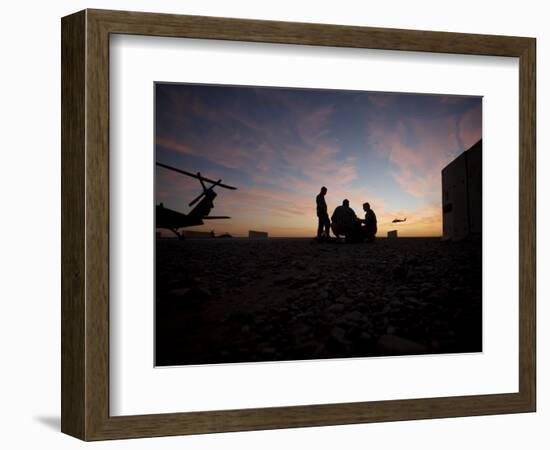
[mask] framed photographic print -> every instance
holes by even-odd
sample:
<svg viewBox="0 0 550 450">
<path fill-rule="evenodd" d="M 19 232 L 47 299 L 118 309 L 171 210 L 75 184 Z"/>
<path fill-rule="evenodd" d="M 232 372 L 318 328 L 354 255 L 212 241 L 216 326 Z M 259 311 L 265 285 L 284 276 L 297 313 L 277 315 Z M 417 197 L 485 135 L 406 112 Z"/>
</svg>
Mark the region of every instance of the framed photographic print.
<svg viewBox="0 0 550 450">
<path fill-rule="evenodd" d="M 85 440 L 95 440 L 535 411 L 535 39 L 527 38 L 94 10 L 85 10 L 62 19 L 62 431 Z"/>
</svg>

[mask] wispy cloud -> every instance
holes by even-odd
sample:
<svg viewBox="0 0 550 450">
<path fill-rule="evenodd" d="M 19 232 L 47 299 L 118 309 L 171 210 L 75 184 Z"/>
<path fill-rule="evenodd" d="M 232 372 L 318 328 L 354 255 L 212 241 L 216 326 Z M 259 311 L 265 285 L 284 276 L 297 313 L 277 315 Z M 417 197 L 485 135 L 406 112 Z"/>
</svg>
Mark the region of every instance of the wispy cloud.
<svg viewBox="0 0 550 450">
<path fill-rule="evenodd" d="M 156 145 L 161 146 L 167 149 L 177 152 L 187 154 L 191 154 L 195 153 L 192 148 L 173 139 L 168 138 L 161 136 L 157 136 L 155 141 Z"/>
<path fill-rule="evenodd" d="M 461 152 L 468 148 L 481 138 L 481 117 L 475 108 L 455 117 L 436 117 L 429 119 L 420 119 L 412 117 L 398 119 L 393 125 L 381 124 L 374 121 L 369 124 L 368 132 L 373 146 L 380 154 L 385 155 L 390 163 L 390 174 L 405 192 L 419 198 L 425 198 L 432 201 L 441 194 L 441 170 Z"/>
</svg>

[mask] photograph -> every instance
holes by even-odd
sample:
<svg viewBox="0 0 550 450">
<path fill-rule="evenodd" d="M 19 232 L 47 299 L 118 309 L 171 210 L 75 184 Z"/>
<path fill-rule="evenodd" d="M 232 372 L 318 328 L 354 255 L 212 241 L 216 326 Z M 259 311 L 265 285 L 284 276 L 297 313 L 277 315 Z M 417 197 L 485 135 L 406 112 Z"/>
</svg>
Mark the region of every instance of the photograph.
<svg viewBox="0 0 550 450">
<path fill-rule="evenodd" d="M 26 271 L 14 285 L 25 297 L 27 286 L 38 285 L 35 327 L 13 319 L 9 335 L 37 330 L 30 339 L 32 349 L 41 343 L 40 359 L 18 350 L 8 360 L 56 367 L 31 397 L 35 405 L 13 398 L 16 409 L 32 412 L 39 434 L 26 419 L 11 430 L 14 443 L 23 435 L 45 440 L 133 442 L 133 439 L 167 437 L 158 441 L 172 447 L 185 440 L 198 443 L 214 434 L 217 440 L 247 435 L 254 448 L 265 446 L 266 436 L 287 436 L 296 443 L 307 429 L 331 448 L 343 442 L 364 442 L 341 433 L 368 434 L 369 442 L 400 448 L 417 440 L 424 448 L 440 448 L 441 439 L 457 435 L 456 446 L 537 443 L 548 417 L 540 415 L 537 367 L 545 366 L 537 349 L 537 73 L 546 60 L 536 53 L 548 32 L 532 7 L 515 10 L 492 21 L 494 8 L 464 9 L 465 14 L 432 14 L 433 6 L 358 10 L 336 6 L 326 14 L 294 2 L 288 15 L 243 9 L 145 11 L 98 9 L 92 5 L 79 11 L 51 8 L 38 19 L 43 26 L 50 22 L 60 31 L 51 38 L 29 39 L 32 46 L 52 45 L 52 50 L 17 54 L 51 55 L 44 86 L 52 80 L 59 90 L 37 89 L 54 107 L 36 105 L 47 113 L 36 130 L 24 119 L 7 155 L 18 155 L 24 163 L 9 164 L 8 192 L 30 214 L 37 217 L 37 208 L 60 213 L 52 222 L 58 239 L 41 239 L 37 245 L 61 245 L 54 263 L 39 263 L 48 271 Z M 25 88 L 13 90 L 15 117 L 27 107 L 20 94 L 38 83 L 32 58 L 20 58 Z M 15 231 L 5 234 L 14 248 L 13 264 L 20 260 L 28 270 L 22 237 L 34 235 Z M 43 300 L 42 275 L 61 296 L 57 309 Z M 27 145 L 36 155 L 20 150 L 21 136 L 38 137 L 46 145 Z M 37 201 L 37 186 L 53 186 L 47 201 Z M 61 159 L 43 151 L 60 145 Z M 29 300 L 10 302 L 29 312 Z M 471 421 L 471 433 L 455 433 Z M 278 449 L 282 440 L 266 439 Z"/>
<path fill-rule="evenodd" d="M 377 357 L 482 352 L 482 97 L 426 93 L 358 91 L 327 89 L 193 84 L 158 82 L 154 83 L 155 157 L 154 163 L 155 183 L 155 366 L 172 366 Z"/>
</svg>

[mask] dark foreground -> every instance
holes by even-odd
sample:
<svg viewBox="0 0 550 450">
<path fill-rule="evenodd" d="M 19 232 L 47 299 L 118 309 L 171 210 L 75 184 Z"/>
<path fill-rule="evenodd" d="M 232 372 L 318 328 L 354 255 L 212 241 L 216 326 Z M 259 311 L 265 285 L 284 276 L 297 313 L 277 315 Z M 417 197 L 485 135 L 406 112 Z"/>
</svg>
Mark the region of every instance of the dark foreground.
<svg viewBox="0 0 550 450">
<path fill-rule="evenodd" d="M 156 250 L 157 288 L 156 313 L 156 365 L 177 365 L 358 357 L 392 355 L 476 352 L 482 351 L 481 242 L 450 243 L 421 238 L 411 239 L 401 238 L 395 240 L 379 239 L 373 244 L 317 244 L 307 239 L 257 241 L 222 239 L 186 241 L 158 240 Z"/>
</svg>

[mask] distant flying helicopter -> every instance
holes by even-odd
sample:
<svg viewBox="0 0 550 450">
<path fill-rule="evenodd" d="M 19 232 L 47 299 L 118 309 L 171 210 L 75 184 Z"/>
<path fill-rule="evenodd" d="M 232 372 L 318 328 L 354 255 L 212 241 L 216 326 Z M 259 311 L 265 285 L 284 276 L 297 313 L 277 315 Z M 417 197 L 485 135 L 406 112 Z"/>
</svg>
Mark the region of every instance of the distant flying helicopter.
<svg viewBox="0 0 550 450">
<path fill-rule="evenodd" d="M 407 218 L 401 219 L 397 219 L 397 218 L 393 220 L 392 223 L 395 223 L 404 222 L 408 219 Z"/>
<path fill-rule="evenodd" d="M 166 208 L 162 203 L 156 205 L 156 228 L 166 229 L 174 233 L 180 239 L 184 239 L 184 233 L 179 229 L 204 224 L 203 220 L 224 219 L 230 219 L 230 216 L 209 216 L 210 211 L 215 207 L 213 202 L 217 195 L 214 191 L 215 186 L 236 191 L 236 187 L 221 183 L 221 179 L 216 181 L 202 176 L 200 172 L 194 174 L 166 164 L 156 162 L 157 166 L 197 179 L 198 179 L 204 191 L 190 202 L 189 206 L 197 205 L 187 214 Z M 207 187 L 205 183 L 211 184 Z"/>
</svg>

